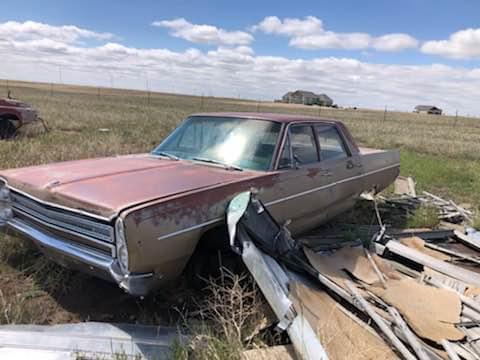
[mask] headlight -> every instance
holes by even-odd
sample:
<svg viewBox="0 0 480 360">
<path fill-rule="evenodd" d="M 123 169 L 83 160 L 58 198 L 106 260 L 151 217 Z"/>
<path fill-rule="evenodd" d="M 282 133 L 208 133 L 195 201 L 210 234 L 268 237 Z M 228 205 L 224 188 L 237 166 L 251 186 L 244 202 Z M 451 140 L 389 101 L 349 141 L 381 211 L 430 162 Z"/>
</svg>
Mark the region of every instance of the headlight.
<svg viewBox="0 0 480 360">
<path fill-rule="evenodd" d="M 121 268 L 125 274 L 128 274 L 128 252 L 126 240 L 123 220 L 120 218 L 118 218 L 115 224 L 116 242 L 117 257 Z"/>
<path fill-rule="evenodd" d="M 0 226 L 4 226 L 13 216 L 13 214 L 11 206 L 11 201 L 10 192 L 8 188 L 4 182 L 0 180 Z"/>
</svg>

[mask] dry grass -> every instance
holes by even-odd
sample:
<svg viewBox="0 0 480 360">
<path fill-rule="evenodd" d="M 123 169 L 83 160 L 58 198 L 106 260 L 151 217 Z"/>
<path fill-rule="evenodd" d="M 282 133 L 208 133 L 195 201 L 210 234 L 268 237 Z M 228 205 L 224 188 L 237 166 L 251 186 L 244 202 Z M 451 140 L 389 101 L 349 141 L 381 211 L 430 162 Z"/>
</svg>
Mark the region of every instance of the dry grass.
<svg viewBox="0 0 480 360">
<path fill-rule="evenodd" d="M 189 311 L 183 310 L 184 323 L 191 336 L 191 342 L 187 344 L 176 344 L 173 349 L 174 359 L 240 359 L 241 353 L 264 340 L 259 334 L 260 327 L 266 325 L 266 304 L 259 290 L 250 276 L 246 274 L 235 274 L 222 267 L 220 276 L 215 279 L 209 279 L 202 299 L 195 303 L 195 309 Z"/>
<path fill-rule="evenodd" d="M 52 129 L 51 133 L 43 133 L 40 126 L 26 128 L 21 138 L 14 141 L 0 141 L 0 169 L 74 159 L 151 151 L 187 114 L 205 111 L 250 111 L 296 113 L 343 120 L 347 124 L 357 141 L 364 146 L 402 149 L 402 174 L 415 177 L 420 188 L 425 188 L 461 202 L 480 204 L 480 192 L 476 191 L 480 186 L 480 144 L 477 140 L 480 136 L 480 120 L 475 118 L 423 115 L 411 113 L 389 112 L 385 115 L 383 111 L 323 108 L 298 105 L 246 101 L 231 99 L 177 95 L 114 89 L 101 89 L 99 96 L 97 88 L 55 85 L 53 95 L 50 90 L 50 85 L 10 82 L 13 95 L 34 105 L 48 122 Z M 98 129 L 110 129 L 104 133 Z"/>
<path fill-rule="evenodd" d="M 473 214 L 472 223 L 471 221 L 471 226 L 478 231 L 480 231 L 480 209 L 478 208 L 476 209 L 474 209 Z"/>
<path fill-rule="evenodd" d="M 35 105 L 54 130 L 49 134 L 25 138 L 20 141 L 0 143 L 0 167 L 6 168 L 53 161 L 124 153 L 149 151 L 182 119 L 190 113 L 202 111 L 261 111 L 299 113 L 343 120 L 349 127 L 356 138 L 364 145 L 380 147 L 399 147 L 421 153 L 445 156 L 453 158 L 480 159 L 480 120 L 472 118 L 424 115 L 410 113 L 390 112 L 384 117 L 384 112 L 369 110 L 336 109 L 261 102 L 256 102 L 217 98 L 206 98 L 153 93 L 149 97 L 145 92 L 102 89 L 99 97 L 95 88 L 64 86 L 55 88 L 55 92 L 51 95 L 49 86 L 34 85 L 26 83 L 13 83 L 12 88 L 13 95 Z M 99 128 L 109 128 L 110 132 L 98 132 Z"/>
<path fill-rule="evenodd" d="M 216 98 L 206 98 L 121 90 L 103 89 L 55 85 L 52 93 L 49 85 L 11 82 L 12 95 L 36 106 L 53 131 L 45 134 L 40 126 L 26 128 L 16 140 L 0 142 L 0 169 L 26 166 L 66 160 L 150 151 L 188 114 L 206 111 L 250 111 L 296 113 L 343 120 L 348 126 L 356 139 L 364 146 L 401 149 L 402 174 L 416 177 L 419 190 L 426 189 L 447 198 L 453 198 L 457 203 L 468 202 L 475 206 L 480 205 L 480 128 L 478 119 L 390 112 L 385 115 L 382 111 L 333 109 Z M 151 298 L 139 303 L 134 300 L 105 300 L 121 298 L 121 292 L 108 284 L 94 285 L 94 279 L 75 275 L 75 279 L 71 279 L 71 274 L 39 257 L 34 249 L 16 239 L 0 236 L 0 323 L 51 323 L 71 321 L 96 320 L 162 323 L 175 300 Z M 252 288 L 243 288 L 244 282 L 237 278 L 232 278 L 228 287 L 212 285 L 209 291 L 211 295 L 196 318 L 200 318 L 196 334 L 201 334 L 189 348 L 178 346 L 177 358 L 191 357 L 194 348 L 197 358 L 237 358 L 240 350 L 250 346 L 259 337 L 252 337 L 245 342 L 258 318 L 252 313 L 257 305 Z"/>
</svg>

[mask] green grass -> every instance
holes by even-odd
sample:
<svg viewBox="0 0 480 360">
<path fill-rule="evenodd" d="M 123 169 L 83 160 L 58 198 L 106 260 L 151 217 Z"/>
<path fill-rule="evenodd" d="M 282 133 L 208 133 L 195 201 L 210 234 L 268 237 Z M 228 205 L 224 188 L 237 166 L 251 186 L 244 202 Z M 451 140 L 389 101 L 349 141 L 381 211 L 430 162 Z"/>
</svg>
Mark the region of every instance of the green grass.
<svg viewBox="0 0 480 360">
<path fill-rule="evenodd" d="M 406 224 L 407 228 L 434 228 L 439 225 L 438 210 L 436 207 L 430 206 L 421 206 L 415 210 L 413 214 L 412 214 L 407 217 L 407 222 Z"/>
<path fill-rule="evenodd" d="M 406 150 L 401 151 L 401 174 L 405 176 L 413 176 L 417 183 L 417 191 L 425 190 L 446 198 L 451 198 L 458 202 L 468 203 L 477 207 L 480 203 L 480 162 L 461 158 L 452 158 L 444 156 L 438 156 L 427 154 L 421 154 Z"/>
<path fill-rule="evenodd" d="M 478 231 L 480 231 L 480 216 L 478 208 L 477 208 L 474 213 L 474 216 L 472 220 L 472 227 Z"/>
</svg>

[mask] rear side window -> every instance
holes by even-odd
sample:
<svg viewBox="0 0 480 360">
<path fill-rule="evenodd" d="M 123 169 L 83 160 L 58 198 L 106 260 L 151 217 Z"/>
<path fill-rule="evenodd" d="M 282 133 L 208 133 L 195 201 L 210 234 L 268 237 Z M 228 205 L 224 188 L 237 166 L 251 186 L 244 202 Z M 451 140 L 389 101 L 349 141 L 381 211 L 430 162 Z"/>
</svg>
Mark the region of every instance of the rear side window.
<svg viewBox="0 0 480 360">
<path fill-rule="evenodd" d="M 315 128 L 320 148 L 320 156 L 321 160 L 338 159 L 344 158 L 348 157 L 348 153 L 346 149 L 343 141 L 338 131 L 335 127 L 328 125 L 319 125 L 315 127 Z"/>
<path fill-rule="evenodd" d="M 290 140 L 292 151 L 293 156 L 296 161 L 300 164 L 306 164 L 315 162 L 319 161 L 318 156 L 314 135 L 312 129 L 311 125 L 298 125 L 290 127 Z"/>
</svg>

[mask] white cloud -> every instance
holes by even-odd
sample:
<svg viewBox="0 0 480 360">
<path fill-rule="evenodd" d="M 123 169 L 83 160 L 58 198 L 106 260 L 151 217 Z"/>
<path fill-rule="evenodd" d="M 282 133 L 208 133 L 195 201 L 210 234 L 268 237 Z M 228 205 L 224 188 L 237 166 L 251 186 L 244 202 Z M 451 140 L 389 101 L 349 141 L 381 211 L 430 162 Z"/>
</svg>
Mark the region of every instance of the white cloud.
<svg viewBox="0 0 480 360">
<path fill-rule="evenodd" d="M 57 26 L 31 21 L 19 22 L 9 21 L 4 23 L 0 23 L 0 38 L 12 40 L 33 40 L 50 39 L 48 40 L 69 43 L 77 42 L 82 39 L 87 39 L 104 40 L 113 38 L 113 35 L 109 33 L 100 33 L 71 25 Z"/>
<path fill-rule="evenodd" d="M 413 48 L 417 48 L 419 43 L 418 40 L 407 34 L 399 33 L 394 33 L 381 36 L 374 39 L 372 45 L 375 49 L 379 51 L 392 52 L 399 51 L 404 49 Z"/>
<path fill-rule="evenodd" d="M 455 59 L 480 59 L 480 28 L 474 29 L 470 28 L 456 32 L 450 35 L 449 40 L 427 41 L 422 45 L 421 50 L 423 53 L 442 56 Z"/>
<path fill-rule="evenodd" d="M 210 51 L 202 51 L 194 48 L 183 51 L 175 51 L 164 48 L 145 49 L 132 47 L 116 42 L 106 42 L 98 46 L 88 46 L 78 43 L 67 43 L 52 39 L 20 39 L 0 40 L 0 51 L 2 55 L 1 78 L 37 81 L 58 82 L 61 71 L 62 82 L 99 86 L 109 86 L 144 89 L 147 77 L 151 90 L 238 97 L 239 95 L 253 99 L 277 99 L 287 91 L 298 88 L 327 93 L 340 105 L 379 108 L 410 110 L 419 103 L 432 103 L 452 113 L 457 108 L 467 113 L 480 115 L 480 105 L 478 101 L 478 82 L 480 78 L 480 68 L 468 69 L 437 64 L 416 66 L 375 64 L 348 58 L 320 57 L 311 59 L 291 58 L 276 56 L 260 56 L 247 46 L 222 46 Z"/>
<path fill-rule="evenodd" d="M 252 27 L 252 31 L 255 31 L 259 30 L 269 34 L 280 34 L 290 36 L 304 36 L 323 32 L 323 26 L 321 20 L 313 16 L 308 16 L 303 19 L 291 18 L 286 18 L 282 20 L 275 16 L 267 16 L 259 24 Z"/>
<path fill-rule="evenodd" d="M 290 45 L 296 47 L 309 50 L 318 49 L 342 49 L 351 50 L 366 49 L 370 47 L 372 40 L 369 34 L 361 33 L 346 33 L 342 34 L 326 31 L 320 34 L 309 35 L 294 37 L 290 40 Z"/>
<path fill-rule="evenodd" d="M 409 35 L 401 33 L 388 34 L 378 37 L 374 37 L 367 33 L 358 32 L 346 33 L 339 33 L 325 30 L 321 20 L 313 16 L 308 16 L 303 19 L 293 18 L 286 18 L 282 20 L 275 16 L 267 16 L 260 23 L 252 27 L 252 31 L 261 31 L 268 34 L 276 34 L 286 36 L 290 38 L 289 44 L 294 47 L 311 50 L 318 49 L 332 49 L 363 50 L 372 48 L 378 51 L 389 51 L 387 52 L 399 51 L 410 48 L 416 48 L 418 45 L 418 41 Z"/>
<path fill-rule="evenodd" d="M 253 36 L 247 32 L 239 31 L 229 31 L 210 25 L 203 25 L 193 24 L 182 18 L 176 18 L 178 19 L 157 21 L 152 23 L 153 26 L 162 27 L 169 29 L 171 35 L 195 43 L 199 43 L 221 45 L 249 45 L 253 40 Z"/>
</svg>

